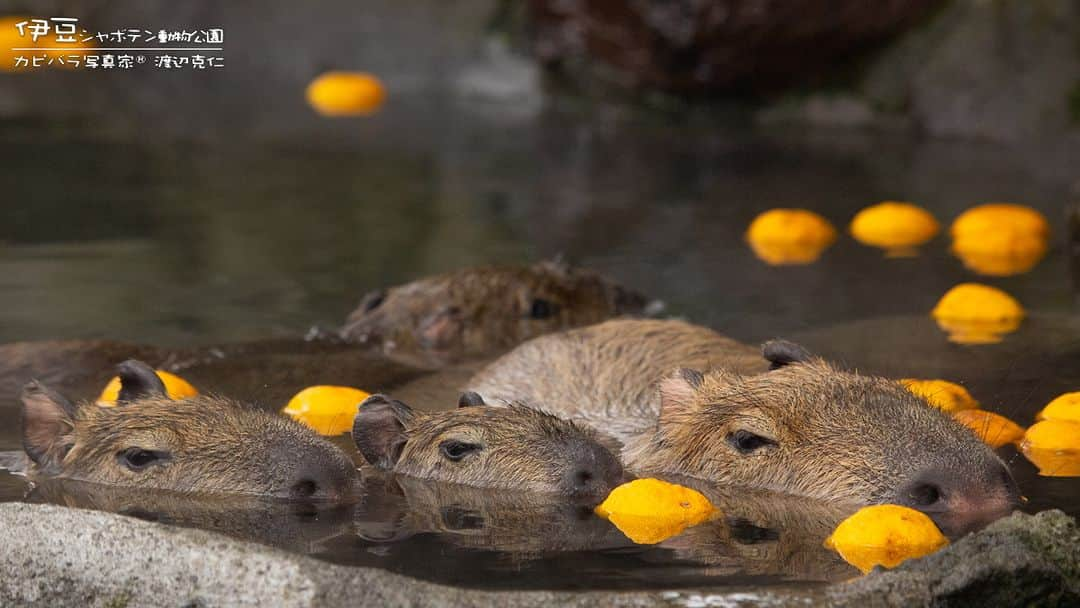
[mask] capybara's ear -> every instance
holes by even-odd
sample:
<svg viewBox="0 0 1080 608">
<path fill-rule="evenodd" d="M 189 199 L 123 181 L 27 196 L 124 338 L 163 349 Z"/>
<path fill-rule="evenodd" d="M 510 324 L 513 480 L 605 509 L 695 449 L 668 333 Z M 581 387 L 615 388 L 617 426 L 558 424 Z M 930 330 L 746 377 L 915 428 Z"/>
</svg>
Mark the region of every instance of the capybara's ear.
<svg viewBox="0 0 1080 608">
<path fill-rule="evenodd" d="M 398 460 L 406 441 L 406 430 L 414 415 L 411 409 L 403 403 L 381 394 L 376 394 L 369 397 L 360 404 L 353 424 L 352 437 L 358 449 L 368 463 L 383 469 L 392 469 Z"/>
<path fill-rule="evenodd" d="M 482 406 L 487 405 L 480 394 L 472 391 L 465 391 L 460 397 L 458 404 L 458 408 Z"/>
<path fill-rule="evenodd" d="M 45 473 L 54 474 L 58 472 L 63 459 L 74 444 L 74 418 L 77 408 L 68 399 L 36 381 L 32 381 L 23 387 L 20 397 L 22 402 L 22 434 L 24 450 L 31 460 L 39 466 Z"/>
<path fill-rule="evenodd" d="M 696 394 L 703 382 L 704 378 L 702 373 L 696 370 L 685 368 L 679 368 L 660 381 L 659 386 L 661 405 L 659 418 L 661 422 L 673 416 L 688 412 L 694 407 Z"/>
<path fill-rule="evenodd" d="M 781 339 L 775 339 L 767 342 L 763 345 L 762 350 L 763 357 L 770 362 L 770 371 L 778 369 L 793 363 L 798 363 L 805 362 L 811 359 L 812 355 L 803 347 L 797 344 Z"/>
<path fill-rule="evenodd" d="M 121 385 L 117 400 L 117 405 L 145 398 L 167 397 L 167 392 L 164 383 L 150 366 L 138 360 L 131 359 L 118 364 L 117 371 Z"/>
</svg>

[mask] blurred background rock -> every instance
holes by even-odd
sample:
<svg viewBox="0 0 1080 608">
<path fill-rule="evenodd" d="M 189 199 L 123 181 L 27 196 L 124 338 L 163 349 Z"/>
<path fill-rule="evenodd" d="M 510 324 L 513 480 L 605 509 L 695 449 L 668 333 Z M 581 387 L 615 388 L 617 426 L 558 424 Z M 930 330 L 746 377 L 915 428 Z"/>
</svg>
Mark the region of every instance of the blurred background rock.
<svg viewBox="0 0 1080 608">
<path fill-rule="evenodd" d="M 77 16 L 86 27 L 159 27 L 215 24 L 225 27 L 227 70 L 214 74 L 178 74 L 145 69 L 132 73 L 29 74 L 0 81 L 0 117 L 90 120 L 102 129 L 139 131 L 151 120 L 156 134 L 198 139 L 240 134 L 279 138 L 314 129 L 329 137 L 337 130 L 304 111 L 302 99 L 282 92 L 299 90 L 322 69 L 362 62 L 364 69 L 383 76 L 396 101 L 390 112 L 413 119 L 430 109 L 429 119 L 437 122 L 448 98 L 500 104 L 508 119 L 531 115 L 543 105 L 542 79 L 549 90 L 580 97 L 626 100 L 666 108 L 730 101 L 762 122 L 910 129 L 935 135 L 1011 140 L 1043 138 L 1076 140 L 1080 118 L 1080 5 L 1071 0 L 487 0 L 392 0 L 234 3 L 203 2 L 72 0 L 1 0 L 0 13 Z M 425 129 L 402 129 L 391 120 L 380 122 L 381 136 L 406 138 Z"/>
</svg>

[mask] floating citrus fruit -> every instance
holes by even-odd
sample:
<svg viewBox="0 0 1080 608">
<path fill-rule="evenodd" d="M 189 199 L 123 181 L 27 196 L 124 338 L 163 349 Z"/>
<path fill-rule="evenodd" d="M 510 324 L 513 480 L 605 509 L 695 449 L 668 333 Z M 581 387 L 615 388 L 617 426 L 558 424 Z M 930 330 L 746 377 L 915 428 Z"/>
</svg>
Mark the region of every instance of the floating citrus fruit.
<svg viewBox="0 0 1080 608">
<path fill-rule="evenodd" d="M 925 243 L 934 237 L 940 231 L 940 225 L 934 216 L 924 209 L 913 204 L 905 202 L 886 201 L 866 208 L 857 213 L 851 222 L 850 230 L 854 238 L 864 244 L 884 249 L 891 255 L 905 255 L 913 252 L 913 248 Z"/>
<path fill-rule="evenodd" d="M 1076 422 L 1080 422 L 1080 392 L 1069 392 L 1061 395 L 1054 399 L 1036 415 L 1036 420 L 1067 420 Z"/>
<path fill-rule="evenodd" d="M 999 342 L 1004 334 L 1010 333 L 1018 329 L 1025 315 L 1023 307 L 1012 296 L 997 288 L 975 283 L 964 283 L 951 288 L 939 301 L 931 313 L 941 328 L 949 334 L 949 339 L 955 342 L 973 344 Z"/>
<path fill-rule="evenodd" d="M 952 251 L 969 269 L 981 274 L 992 276 L 1007 276 L 1027 272 L 1039 262 L 1047 251 L 1050 232 L 1049 224 L 1042 214 L 1028 207 L 1004 203 L 992 203 L 974 207 L 961 214 L 954 222 L 950 230 L 953 240 Z"/>
<path fill-rule="evenodd" d="M 807 264 L 816 261 L 825 249 L 829 247 L 836 239 L 836 230 L 825 218 L 808 210 L 798 209 L 773 209 L 756 216 L 747 231 L 746 239 L 757 256 L 768 264 L 775 265 Z"/>
<path fill-rule="evenodd" d="M 633 481 L 615 488 L 601 505 L 595 508 L 595 512 L 612 523 L 631 540 L 638 544 L 654 544 L 679 534 L 687 528 L 704 522 L 714 515 L 716 509 L 705 496 L 692 489 L 655 479 L 648 478 Z"/>
<path fill-rule="evenodd" d="M 297 393 L 289 402 L 282 412 L 324 435 L 337 435 L 351 430 L 360 403 L 370 396 L 367 392 L 350 387 L 321 385 L 306 388 Z"/>
<path fill-rule="evenodd" d="M 903 379 L 899 381 L 911 392 L 925 399 L 932 405 L 946 412 L 953 412 L 963 410 L 979 408 L 979 404 L 963 386 L 949 381 L 937 379 Z"/>
<path fill-rule="evenodd" d="M 947 545 L 948 541 L 927 515 L 913 509 L 896 505 L 877 505 L 863 508 L 839 524 L 832 534 L 824 543 L 827 548 L 837 551 L 844 560 L 866 573 L 878 565 L 888 568 L 893 568 L 908 559 L 921 557 L 934 552 Z"/>
<path fill-rule="evenodd" d="M 198 390 L 184 379 L 167 371 L 155 370 L 155 374 L 159 377 L 165 386 L 167 394 L 171 399 L 183 399 L 193 397 L 199 394 Z M 121 386 L 120 377 L 113 377 L 106 385 L 97 401 L 97 405 L 108 406 L 113 406 L 117 401 Z"/>
<path fill-rule="evenodd" d="M 382 106 L 386 96 L 384 88 L 379 79 L 370 74 L 359 72 L 332 71 L 322 74 L 311 82 L 307 88 L 306 95 L 308 102 L 316 111 L 325 116 L 345 116 L 368 115 L 375 113 Z"/>
<path fill-rule="evenodd" d="M 1037 423 L 1028 429 L 1020 445 L 1020 449 L 1029 460 L 1038 467 L 1041 475 L 1046 476 L 1072 477 L 1080 476 L 1080 422 L 1069 420 L 1049 419 Z"/>
<path fill-rule="evenodd" d="M 970 429 L 983 441 L 995 449 L 1011 443 L 1019 442 L 1024 436 L 1024 429 L 1004 416 L 992 412 L 981 410 L 965 410 L 955 412 L 951 415 L 959 422 Z"/>
</svg>

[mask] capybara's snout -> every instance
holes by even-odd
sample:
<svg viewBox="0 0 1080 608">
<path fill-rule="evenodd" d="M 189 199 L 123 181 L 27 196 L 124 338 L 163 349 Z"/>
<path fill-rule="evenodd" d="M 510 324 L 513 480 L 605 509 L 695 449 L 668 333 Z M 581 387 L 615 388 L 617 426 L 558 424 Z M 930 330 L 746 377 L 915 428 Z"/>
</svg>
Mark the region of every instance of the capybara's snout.
<svg viewBox="0 0 1080 608">
<path fill-rule="evenodd" d="M 894 502 L 919 510 L 929 515 L 946 535 L 955 537 L 977 530 L 997 519 L 1010 513 L 1019 506 L 1020 500 L 1019 488 L 1005 464 L 996 457 L 988 459 L 976 471 L 947 467 L 934 467 L 921 471 L 900 487 Z"/>
<path fill-rule="evenodd" d="M 356 492 L 358 481 L 358 475 L 355 467 L 348 458 L 336 451 L 327 450 L 326 453 L 312 454 L 308 457 L 297 461 L 285 471 L 285 475 L 279 496 L 288 500 L 307 501 L 347 501 L 353 498 Z"/>
<path fill-rule="evenodd" d="M 618 458 L 605 447 L 594 442 L 577 439 L 566 441 L 563 447 L 567 465 L 561 479 L 560 487 L 563 493 L 572 497 L 600 501 L 624 480 L 624 472 Z"/>
</svg>

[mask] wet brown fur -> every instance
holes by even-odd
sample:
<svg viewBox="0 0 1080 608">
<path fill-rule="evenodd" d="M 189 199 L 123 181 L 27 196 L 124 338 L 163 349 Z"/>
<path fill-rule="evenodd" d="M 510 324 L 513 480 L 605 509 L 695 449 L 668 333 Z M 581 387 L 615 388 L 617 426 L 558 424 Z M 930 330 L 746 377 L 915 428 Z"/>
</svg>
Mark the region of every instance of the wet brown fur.
<svg viewBox="0 0 1080 608">
<path fill-rule="evenodd" d="M 342 337 L 352 342 L 378 344 L 387 355 L 414 364 L 435 367 L 472 358 L 496 355 L 526 340 L 546 333 L 596 323 L 615 316 L 644 314 L 650 303 L 646 298 L 591 271 L 572 267 L 560 262 L 543 262 L 528 266 L 468 268 L 416 281 L 370 294 L 348 318 L 340 333 Z M 548 316 L 537 318 L 534 314 L 534 303 L 541 300 Z"/>
<path fill-rule="evenodd" d="M 756 364 L 750 357 L 751 349 L 708 330 L 677 321 L 618 320 L 530 341 L 494 362 L 467 385 L 492 403 L 514 398 L 612 433 L 624 440 L 623 463 L 637 475 L 683 475 L 723 484 L 739 485 L 857 504 L 907 501 L 904 489 L 929 471 L 948 484 L 963 485 L 967 507 L 1013 505 L 1016 490 L 1006 467 L 994 453 L 965 428 L 891 380 L 844 371 L 814 357 L 765 372 L 766 364 L 758 355 Z M 776 443 L 742 454 L 731 439 L 738 432 L 748 432 Z M 691 366 L 707 370 L 703 376 L 671 369 Z M 953 515 L 952 511 L 936 515 L 941 522 Z"/>
<path fill-rule="evenodd" d="M 401 427 L 397 440 L 402 442 L 399 455 L 374 464 L 397 474 L 421 479 L 448 482 L 470 486 L 518 490 L 538 493 L 573 494 L 567 482 L 577 470 L 584 469 L 594 475 L 590 495 L 600 498 L 621 481 L 623 473 L 617 457 L 619 445 L 591 429 L 531 408 L 514 405 L 507 407 L 475 406 L 431 413 L 415 412 L 398 402 L 394 408 L 405 413 L 398 417 Z M 479 450 L 457 461 L 450 460 L 441 451 L 440 447 L 446 440 L 482 446 Z M 358 429 L 369 423 L 364 419 L 366 403 L 361 406 L 353 436 L 365 456 L 365 433 Z M 384 431 L 370 430 L 374 435 L 385 436 Z"/>
<path fill-rule="evenodd" d="M 152 396 L 110 408 L 87 402 L 77 406 L 74 413 L 63 421 L 66 431 L 56 438 L 46 461 L 29 464 L 28 476 L 72 479 L 110 485 L 160 489 L 189 493 L 264 495 L 291 499 L 294 484 L 308 479 L 317 485 L 317 493 L 300 498 L 341 499 L 353 491 L 357 476 L 354 465 L 343 452 L 305 427 L 285 417 L 272 415 L 217 396 L 201 396 L 182 401 Z M 120 454 L 131 448 L 168 452 L 168 462 L 135 472 L 121 463 Z"/>
<path fill-rule="evenodd" d="M 659 401 L 655 386 L 662 375 L 680 366 L 698 369 L 722 368 L 748 374 L 764 372 L 769 368 L 758 349 L 744 345 L 705 328 L 677 320 L 613 320 L 595 325 L 531 340 L 490 364 L 468 381 L 467 390 L 478 392 L 490 403 L 533 402 L 558 416 L 592 424 L 623 439 L 654 425 L 659 412 Z"/>
</svg>

